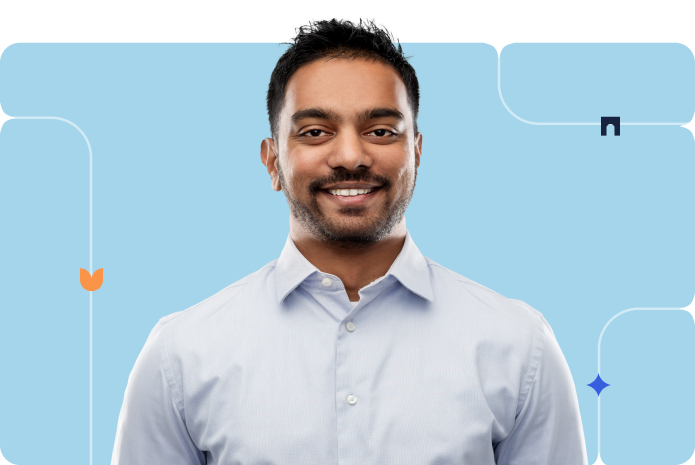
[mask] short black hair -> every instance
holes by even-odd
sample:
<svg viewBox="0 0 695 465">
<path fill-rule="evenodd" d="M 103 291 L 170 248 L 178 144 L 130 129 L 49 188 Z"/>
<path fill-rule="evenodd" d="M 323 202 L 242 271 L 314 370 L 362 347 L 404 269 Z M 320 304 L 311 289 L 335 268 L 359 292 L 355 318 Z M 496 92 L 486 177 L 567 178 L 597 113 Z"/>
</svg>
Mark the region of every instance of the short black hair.
<svg viewBox="0 0 695 465">
<path fill-rule="evenodd" d="M 406 87 L 408 100 L 412 110 L 415 132 L 417 134 L 417 118 L 419 106 L 419 86 L 415 71 L 404 55 L 400 42 L 395 46 L 393 35 L 388 31 L 375 25 L 373 21 L 360 20 L 358 24 L 345 20 L 313 21 L 307 26 L 302 26 L 297 29 L 297 34 L 290 46 L 279 59 L 272 73 L 267 94 L 267 107 L 272 137 L 276 138 L 279 115 L 283 107 L 286 85 L 293 73 L 302 66 L 321 58 L 363 58 L 380 61 L 391 66 L 397 71 Z"/>
</svg>

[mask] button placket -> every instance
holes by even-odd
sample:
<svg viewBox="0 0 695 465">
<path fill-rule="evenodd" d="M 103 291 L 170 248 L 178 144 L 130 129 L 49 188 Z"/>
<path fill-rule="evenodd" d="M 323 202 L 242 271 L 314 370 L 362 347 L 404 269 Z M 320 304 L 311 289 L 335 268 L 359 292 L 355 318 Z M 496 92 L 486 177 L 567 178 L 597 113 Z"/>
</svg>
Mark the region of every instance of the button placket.
<svg viewBox="0 0 695 465">
<path fill-rule="evenodd" d="M 343 328 L 338 327 L 336 346 L 336 399 L 337 427 L 338 463 L 345 464 L 360 462 L 360 445 L 368 442 L 363 426 L 368 414 L 364 409 L 369 406 L 365 403 L 365 399 L 358 396 L 366 395 L 363 389 L 365 381 L 364 364 L 360 362 L 360 357 L 363 356 L 359 333 L 355 332 L 357 326 L 351 319 L 361 311 L 353 307 L 342 322 Z M 341 293 L 341 298 L 345 302 L 346 295 Z M 358 403 L 363 407 L 358 407 Z"/>
</svg>

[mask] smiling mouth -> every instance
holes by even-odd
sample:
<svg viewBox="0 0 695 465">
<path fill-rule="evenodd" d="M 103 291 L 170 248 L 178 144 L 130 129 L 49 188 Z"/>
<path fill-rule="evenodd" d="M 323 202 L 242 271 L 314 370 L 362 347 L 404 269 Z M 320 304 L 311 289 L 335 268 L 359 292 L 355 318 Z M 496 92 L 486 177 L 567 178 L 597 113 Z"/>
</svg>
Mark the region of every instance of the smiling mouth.
<svg viewBox="0 0 695 465">
<path fill-rule="evenodd" d="M 382 189 L 383 185 L 371 188 L 353 189 L 321 189 L 321 192 L 329 196 L 334 201 L 336 201 L 340 204 L 345 206 L 352 205 L 360 205 L 372 198 L 374 194 Z"/>
<path fill-rule="evenodd" d="M 370 188 L 350 189 L 321 189 L 321 191 L 336 198 L 341 199 L 346 199 L 355 198 L 356 201 L 359 198 L 365 198 L 376 192 L 380 190 L 384 186 L 378 186 Z"/>
<path fill-rule="evenodd" d="M 369 194 L 379 189 L 380 185 L 379 187 L 364 189 L 323 189 L 323 191 L 335 196 L 349 197 Z"/>
</svg>

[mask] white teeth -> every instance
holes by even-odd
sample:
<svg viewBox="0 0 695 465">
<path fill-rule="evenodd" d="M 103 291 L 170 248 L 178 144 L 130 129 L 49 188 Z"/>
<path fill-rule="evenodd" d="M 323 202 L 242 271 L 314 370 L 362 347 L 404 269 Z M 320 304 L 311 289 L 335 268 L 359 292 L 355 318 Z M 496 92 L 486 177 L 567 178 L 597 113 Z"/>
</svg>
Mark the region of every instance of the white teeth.
<svg viewBox="0 0 695 465">
<path fill-rule="evenodd" d="M 353 196 L 358 195 L 367 194 L 373 191 L 373 188 L 369 189 L 332 189 L 328 191 L 333 195 L 346 196 Z"/>
</svg>

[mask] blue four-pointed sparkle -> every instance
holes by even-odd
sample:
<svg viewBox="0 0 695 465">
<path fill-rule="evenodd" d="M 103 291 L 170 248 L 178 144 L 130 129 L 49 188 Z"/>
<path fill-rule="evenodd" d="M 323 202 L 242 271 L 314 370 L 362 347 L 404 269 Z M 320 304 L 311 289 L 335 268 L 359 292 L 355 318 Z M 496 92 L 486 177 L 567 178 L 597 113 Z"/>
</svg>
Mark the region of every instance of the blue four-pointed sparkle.
<svg viewBox="0 0 695 465">
<path fill-rule="evenodd" d="M 592 387 L 596 392 L 598 397 L 599 396 L 600 396 L 601 391 L 608 386 L 610 385 L 606 383 L 605 383 L 600 376 L 600 374 L 598 374 L 596 378 L 592 383 L 588 384 L 588 386 Z"/>
</svg>

